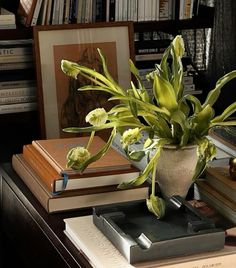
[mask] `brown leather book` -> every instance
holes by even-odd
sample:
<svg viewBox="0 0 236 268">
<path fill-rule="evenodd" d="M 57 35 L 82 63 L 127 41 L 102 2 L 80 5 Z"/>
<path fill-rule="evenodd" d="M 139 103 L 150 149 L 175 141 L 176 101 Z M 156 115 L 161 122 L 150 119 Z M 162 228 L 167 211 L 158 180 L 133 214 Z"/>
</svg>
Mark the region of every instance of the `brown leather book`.
<svg viewBox="0 0 236 268">
<path fill-rule="evenodd" d="M 80 174 L 80 173 L 73 174 L 68 176 L 68 178 L 62 176 L 32 144 L 28 144 L 23 146 L 23 157 L 27 162 L 41 178 L 43 180 L 49 191 L 53 193 L 62 191 L 67 190 L 72 190 L 85 188 L 89 188 L 101 186 L 116 185 L 124 181 L 128 181 L 135 178 L 139 175 L 139 170 L 135 167 L 131 165 L 130 167 L 124 169 L 118 170 L 110 170 L 110 169 L 102 171 L 91 173 Z"/>
<path fill-rule="evenodd" d="M 15 171 L 21 178 L 30 190 L 35 196 L 48 213 L 53 213 L 63 211 L 73 210 L 88 207 L 92 207 L 98 205 L 108 204 L 115 203 L 131 201 L 136 200 L 140 200 L 148 198 L 149 188 L 147 184 L 143 184 L 141 187 L 137 187 L 130 189 L 121 190 L 117 188 L 117 185 L 112 185 L 101 187 L 96 187 L 63 192 L 60 194 L 54 195 L 50 192 L 45 184 L 41 179 L 39 175 L 34 171 L 24 158 L 22 154 L 15 154 L 12 158 L 12 166 Z"/>
<path fill-rule="evenodd" d="M 70 149 L 74 147 L 79 146 L 86 147 L 89 137 L 78 137 L 68 138 L 54 139 L 36 140 L 32 141 L 32 144 L 51 165 L 56 169 L 59 174 L 63 174 L 65 173 L 69 175 L 78 174 L 78 171 L 71 168 L 66 168 L 66 157 Z M 83 173 L 94 173 L 94 172 L 122 170 L 125 169 L 130 168 L 131 162 L 122 155 L 112 148 L 111 147 L 104 156 L 98 160 L 92 163 L 87 167 Z M 105 144 L 105 142 L 99 136 L 95 136 L 89 150 L 92 155 L 96 154 Z"/>
</svg>

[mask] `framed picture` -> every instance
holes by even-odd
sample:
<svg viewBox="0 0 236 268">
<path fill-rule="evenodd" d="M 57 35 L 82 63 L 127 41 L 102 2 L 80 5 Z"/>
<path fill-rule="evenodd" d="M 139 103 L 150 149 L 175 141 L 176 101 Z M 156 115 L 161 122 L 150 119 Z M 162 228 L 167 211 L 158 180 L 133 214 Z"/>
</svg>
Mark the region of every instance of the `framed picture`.
<svg viewBox="0 0 236 268">
<path fill-rule="evenodd" d="M 37 26 L 33 27 L 33 32 L 35 43 L 35 55 L 37 76 L 38 98 L 41 132 L 41 137 L 44 139 L 67 137 L 69 135 L 62 131 L 63 128 L 74 126 L 85 126 L 85 117 L 88 112 L 98 107 L 111 108 L 111 103 L 106 100 L 110 97 L 105 93 L 91 91 L 85 92 L 78 92 L 76 89 L 90 82 L 79 77 L 76 79 L 70 78 L 61 71 L 61 60 L 64 59 L 76 62 L 95 69 L 102 72 L 101 64 L 97 49 L 100 48 L 107 60 L 109 71 L 122 87 L 126 88 L 130 87 L 130 83 L 131 75 L 128 61 L 130 57 L 134 61 L 134 50 L 133 27 L 132 22 L 110 22 L 108 23 L 80 24 Z"/>
</svg>

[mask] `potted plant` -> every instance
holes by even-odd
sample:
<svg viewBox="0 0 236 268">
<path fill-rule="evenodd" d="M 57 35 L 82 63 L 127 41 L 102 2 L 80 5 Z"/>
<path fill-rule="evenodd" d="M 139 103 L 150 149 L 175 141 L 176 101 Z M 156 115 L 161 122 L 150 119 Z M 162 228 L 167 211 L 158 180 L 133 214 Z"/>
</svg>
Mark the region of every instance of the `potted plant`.
<svg viewBox="0 0 236 268">
<path fill-rule="evenodd" d="M 147 74 L 147 79 L 152 83 L 154 95 L 150 97 L 140 78 L 138 70 L 130 59 L 130 70 L 136 79 L 135 83 L 131 81 L 129 89 L 124 89 L 112 78 L 107 67 L 106 60 L 99 48 L 98 50 L 103 68 L 103 74 L 97 71 L 67 60 L 61 60 L 61 68 L 64 73 L 75 78 L 80 75 L 88 79 L 92 83 L 77 90 L 81 91 L 94 90 L 108 92 L 111 96 L 110 101 L 116 100 L 118 104 L 114 106 L 107 112 L 102 108 L 95 109 L 86 116 L 86 120 L 92 126 L 82 128 L 75 126 L 64 129 L 64 131 L 73 133 L 86 132 L 91 132 L 89 144 L 91 143 L 95 132 L 104 129 L 112 129 L 111 134 L 104 148 L 92 157 L 89 153 L 89 145 L 85 148 L 73 148 L 68 154 L 68 166 L 82 171 L 92 162 L 103 156 L 111 145 L 116 133 L 120 132 L 123 149 L 129 159 L 139 162 L 147 153 L 150 160 L 144 170 L 141 171 L 140 176 L 127 183 L 119 184 L 120 188 L 132 187 L 140 185 L 149 179 L 150 173 L 152 178 L 152 191 L 147 203 L 148 209 L 158 217 L 163 217 L 165 210 L 165 200 L 155 195 L 155 181 L 160 182 L 160 176 L 165 170 L 169 173 L 163 178 L 170 178 L 169 184 L 176 188 L 180 184 L 181 178 L 176 182 L 171 180 L 180 172 L 182 177 L 187 174 L 190 179 L 185 192 L 191 184 L 204 170 L 208 161 L 212 160 L 216 152 L 215 146 L 207 137 L 209 129 L 218 126 L 236 125 L 236 121 L 226 120 L 230 115 L 236 111 L 236 101 L 227 107 L 221 115 L 215 116 L 213 106 L 220 94 L 222 88 L 227 82 L 236 77 L 236 70 L 225 75 L 217 81 L 215 88 L 210 91 L 204 103 L 201 103 L 197 97 L 184 92 L 182 58 L 185 52 L 183 38 L 178 34 L 164 53 L 160 64 L 156 64 L 155 70 Z M 187 154 L 187 159 L 193 158 L 193 172 L 185 171 L 189 164 L 183 164 L 184 172 L 176 171 L 184 157 L 177 152 L 188 151 L 193 149 L 193 153 Z M 130 146 L 141 139 L 143 132 L 147 133 L 147 137 L 143 145 L 143 149 L 138 151 L 131 150 Z M 177 153 L 174 164 L 169 158 L 175 154 L 173 150 Z M 165 150 L 170 153 L 162 159 Z M 165 166 L 168 162 L 172 168 Z M 158 170 L 164 165 L 164 170 Z M 175 174 L 170 174 L 171 168 Z M 161 160 L 162 164 L 158 165 Z"/>
</svg>

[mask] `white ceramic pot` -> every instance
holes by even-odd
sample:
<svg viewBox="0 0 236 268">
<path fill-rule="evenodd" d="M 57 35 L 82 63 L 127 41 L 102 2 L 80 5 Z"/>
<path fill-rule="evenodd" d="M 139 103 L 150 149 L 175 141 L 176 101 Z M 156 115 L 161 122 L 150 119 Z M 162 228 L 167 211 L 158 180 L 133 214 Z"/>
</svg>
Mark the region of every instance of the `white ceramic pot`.
<svg viewBox="0 0 236 268">
<path fill-rule="evenodd" d="M 174 195 L 178 195 L 185 198 L 187 194 L 189 189 L 193 182 L 193 178 L 198 159 L 197 154 L 197 145 L 187 146 L 177 150 L 175 146 L 168 145 L 164 147 L 158 160 L 157 169 L 157 181 L 159 185 L 162 194 L 164 198 L 168 198 Z"/>
</svg>

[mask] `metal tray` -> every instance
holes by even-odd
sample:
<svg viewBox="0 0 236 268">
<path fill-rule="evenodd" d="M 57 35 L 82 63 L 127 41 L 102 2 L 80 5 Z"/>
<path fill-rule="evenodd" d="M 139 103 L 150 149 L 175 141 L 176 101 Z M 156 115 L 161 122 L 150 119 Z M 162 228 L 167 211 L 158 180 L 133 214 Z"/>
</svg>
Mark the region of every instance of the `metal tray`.
<svg viewBox="0 0 236 268">
<path fill-rule="evenodd" d="M 216 228 L 213 221 L 202 215 L 189 204 L 189 203 L 177 196 L 171 198 L 168 203 L 167 211 L 166 215 L 163 219 L 159 220 L 147 210 L 145 200 L 141 201 L 135 201 L 123 203 L 99 206 L 93 208 L 93 222 L 102 232 L 116 247 L 124 256 L 129 263 L 172 257 L 222 249 L 225 242 L 225 233 L 223 229 Z"/>
</svg>

